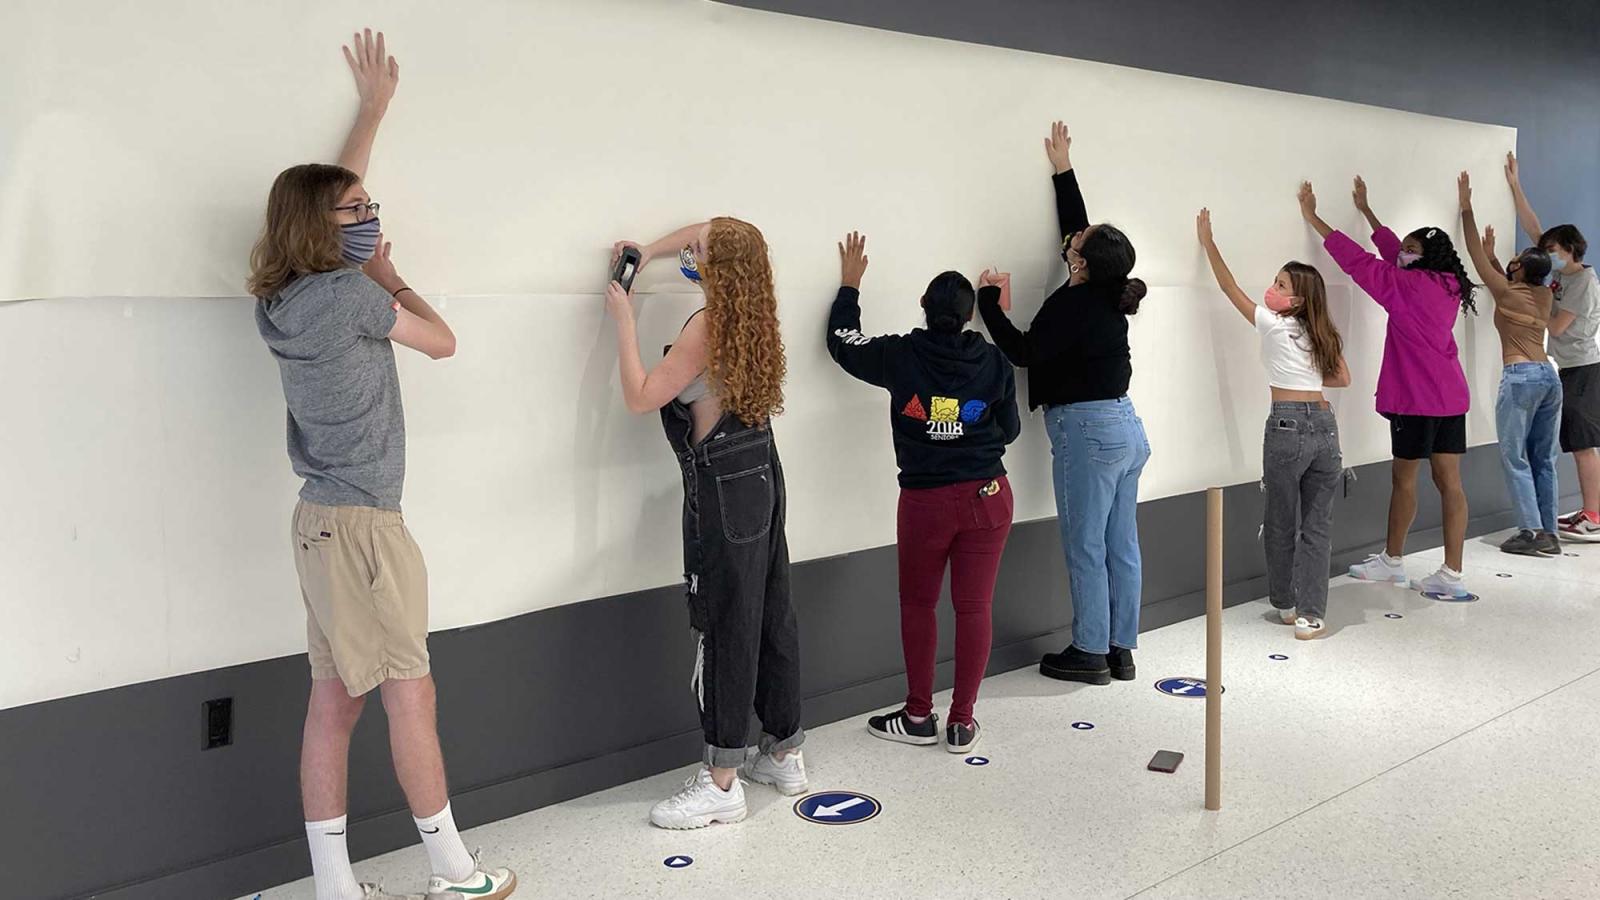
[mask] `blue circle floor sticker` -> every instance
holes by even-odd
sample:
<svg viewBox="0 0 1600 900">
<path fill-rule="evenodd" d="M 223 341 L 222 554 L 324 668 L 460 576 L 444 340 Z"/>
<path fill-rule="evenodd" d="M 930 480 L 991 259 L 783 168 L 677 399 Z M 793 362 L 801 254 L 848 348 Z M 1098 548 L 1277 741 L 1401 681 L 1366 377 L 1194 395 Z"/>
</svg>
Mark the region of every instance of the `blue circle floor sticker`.
<svg viewBox="0 0 1600 900">
<path fill-rule="evenodd" d="M 965 758 L 964 762 L 968 765 L 978 767 L 990 765 L 990 759 L 986 757 L 973 755 Z"/>
<path fill-rule="evenodd" d="M 1174 677 L 1161 680 L 1155 683 L 1155 687 L 1158 691 L 1172 696 L 1202 698 L 1206 695 L 1206 682 L 1202 679 L 1179 677 Z M 1221 689 L 1225 694 L 1225 686 Z"/>
<path fill-rule="evenodd" d="M 1479 600 L 1479 595 L 1469 593 L 1458 595 L 1430 592 L 1423 592 L 1423 596 L 1435 601 L 1442 602 L 1474 602 Z"/>
<path fill-rule="evenodd" d="M 1269 654 L 1269 659 L 1276 661 L 1285 661 L 1289 658 L 1287 655 L 1279 653 Z"/>
<path fill-rule="evenodd" d="M 678 855 L 669 857 L 663 860 L 663 865 L 670 869 L 681 869 L 686 868 L 692 865 L 694 861 L 692 857 Z"/>
<path fill-rule="evenodd" d="M 794 808 L 796 815 L 810 822 L 819 824 L 842 825 L 855 824 L 875 818 L 881 811 L 881 805 L 876 799 L 861 793 L 846 791 L 834 791 L 814 794 L 803 797 L 795 803 Z"/>
<path fill-rule="evenodd" d="M 1086 721 L 1076 721 L 1071 724 L 1072 729 L 1083 731 L 1092 730 L 1095 728 L 1094 724 Z"/>
</svg>

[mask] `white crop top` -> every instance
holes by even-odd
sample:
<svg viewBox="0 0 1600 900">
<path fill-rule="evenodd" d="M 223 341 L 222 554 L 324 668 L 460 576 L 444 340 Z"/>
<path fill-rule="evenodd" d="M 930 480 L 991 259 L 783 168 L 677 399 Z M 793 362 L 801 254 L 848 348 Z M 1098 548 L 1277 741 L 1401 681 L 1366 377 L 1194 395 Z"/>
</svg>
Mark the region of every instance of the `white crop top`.
<svg viewBox="0 0 1600 900">
<path fill-rule="evenodd" d="M 1255 310 L 1255 325 L 1261 340 L 1261 359 L 1272 387 L 1288 390 L 1309 391 L 1322 391 L 1324 378 L 1314 363 L 1309 342 L 1303 335 L 1300 321 L 1293 317 L 1279 315 L 1259 305 Z"/>
</svg>

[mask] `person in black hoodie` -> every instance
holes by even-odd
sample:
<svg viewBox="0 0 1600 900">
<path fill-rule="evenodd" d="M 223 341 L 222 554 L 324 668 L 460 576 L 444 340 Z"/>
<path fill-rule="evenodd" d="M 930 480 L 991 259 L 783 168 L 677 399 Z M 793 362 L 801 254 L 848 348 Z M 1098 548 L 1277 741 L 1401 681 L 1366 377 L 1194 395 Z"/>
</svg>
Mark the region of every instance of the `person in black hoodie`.
<svg viewBox="0 0 1600 900">
<path fill-rule="evenodd" d="M 947 750 L 964 754 L 976 744 L 980 731 L 972 711 L 990 653 L 992 596 L 1000 559 L 1012 524 L 1013 497 L 1001 458 L 1020 430 L 1013 371 L 1000 352 L 976 332 L 964 330 L 974 313 L 974 287 L 958 272 L 944 272 L 933 279 L 921 301 L 928 327 L 906 334 L 866 338 L 860 327 L 859 285 L 867 264 L 864 237 L 854 232 L 840 245 L 842 282 L 831 311 L 826 344 L 834 360 L 850 375 L 889 391 L 889 410 L 901 488 L 897 520 L 902 639 L 909 693 L 901 711 L 869 719 L 870 733 L 888 740 L 925 745 L 939 743 L 938 717 L 931 709 L 937 639 L 936 608 L 948 565 L 957 626 L 955 688 L 945 735 Z"/>
<path fill-rule="evenodd" d="M 1048 677 L 1094 684 L 1133 679 L 1142 586 L 1142 568 L 1136 518 L 1138 480 L 1151 452 L 1143 426 L 1127 394 L 1132 372 L 1127 323 L 1147 291 L 1143 280 L 1129 277 L 1136 258 L 1128 237 L 1110 224 L 1090 225 L 1069 154 L 1071 139 L 1064 123 L 1056 122 L 1044 145 L 1052 165 L 1063 256 L 1069 267 L 1070 279 L 1046 299 L 1026 332 L 1019 331 L 1007 317 L 1000 289 L 980 290 L 978 306 L 992 339 L 1014 365 L 1029 368 L 1029 406 L 1046 408 L 1046 425 L 1051 442 L 1058 513 L 1073 602 L 1072 643 L 1060 653 L 1045 654 L 1039 670 Z"/>
</svg>

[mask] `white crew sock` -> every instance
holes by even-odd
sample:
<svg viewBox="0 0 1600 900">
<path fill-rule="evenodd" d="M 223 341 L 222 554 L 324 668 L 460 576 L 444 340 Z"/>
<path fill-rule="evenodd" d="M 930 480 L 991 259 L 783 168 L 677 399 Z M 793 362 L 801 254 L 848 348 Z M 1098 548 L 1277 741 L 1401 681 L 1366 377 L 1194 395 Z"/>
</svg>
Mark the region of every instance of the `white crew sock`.
<svg viewBox="0 0 1600 900">
<path fill-rule="evenodd" d="M 429 858 L 433 873 L 456 882 L 471 876 L 476 869 L 476 864 L 467 850 L 458 832 L 448 801 L 441 811 L 424 819 L 414 819 Z"/>
<path fill-rule="evenodd" d="M 346 836 L 347 816 L 341 816 L 334 819 L 305 823 L 313 870 L 316 900 L 361 900 L 361 889 L 354 875 L 348 855 Z"/>
<path fill-rule="evenodd" d="M 1381 554 L 1382 560 L 1388 565 L 1392 567 L 1396 567 L 1400 566 L 1402 561 L 1401 557 L 1391 557 L 1385 550 Z"/>
<path fill-rule="evenodd" d="M 1463 576 L 1463 572 L 1452 569 L 1446 565 L 1442 565 L 1438 571 L 1447 580 L 1454 582 L 1460 582 Z"/>
</svg>

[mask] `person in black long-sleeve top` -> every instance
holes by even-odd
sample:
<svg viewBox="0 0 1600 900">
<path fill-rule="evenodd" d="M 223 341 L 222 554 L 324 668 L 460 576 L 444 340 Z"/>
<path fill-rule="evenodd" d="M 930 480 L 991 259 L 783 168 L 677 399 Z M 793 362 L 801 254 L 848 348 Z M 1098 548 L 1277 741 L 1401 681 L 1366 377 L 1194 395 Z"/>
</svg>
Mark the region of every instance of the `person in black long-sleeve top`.
<svg viewBox="0 0 1600 900">
<path fill-rule="evenodd" d="M 1003 355 L 977 332 L 966 330 L 976 301 L 971 283 L 957 271 L 935 276 L 921 300 L 928 326 L 905 335 L 866 337 L 860 329 L 859 285 L 867 265 L 864 237 L 852 232 L 840 246 L 842 283 L 831 310 L 826 341 L 831 356 L 851 376 L 889 391 L 889 414 L 902 489 L 897 518 L 902 638 L 909 692 L 902 710 L 869 719 L 869 731 L 879 738 L 914 744 L 939 743 L 938 716 L 931 711 L 937 641 L 936 609 L 947 566 L 951 572 L 951 594 L 957 617 L 955 689 L 945 735 L 945 747 L 954 754 L 970 751 L 980 735 L 972 710 L 990 653 L 992 596 L 1000 560 L 1012 524 L 1013 496 L 1002 462 L 1003 451 L 1021 433 L 1012 368 Z"/>
<path fill-rule="evenodd" d="M 1142 576 L 1136 517 L 1138 481 L 1151 449 L 1127 392 L 1132 373 L 1127 317 L 1135 314 L 1147 288 L 1142 280 L 1129 277 L 1137 257 L 1128 236 L 1110 224 L 1091 225 L 1070 159 L 1071 138 L 1064 123 L 1056 122 L 1044 145 L 1055 172 L 1053 180 L 1068 281 L 1048 296 L 1025 333 L 1008 319 L 1007 282 L 979 289 L 978 308 L 993 340 L 1015 366 L 1027 367 L 1030 408 L 1044 407 L 1054 462 L 1053 472 L 1063 545 L 1068 566 L 1073 606 L 1073 642 L 1060 653 L 1045 654 L 1039 670 L 1051 678 L 1098 684 L 1135 678 L 1132 652 L 1137 642 Z"/>
</svg>

